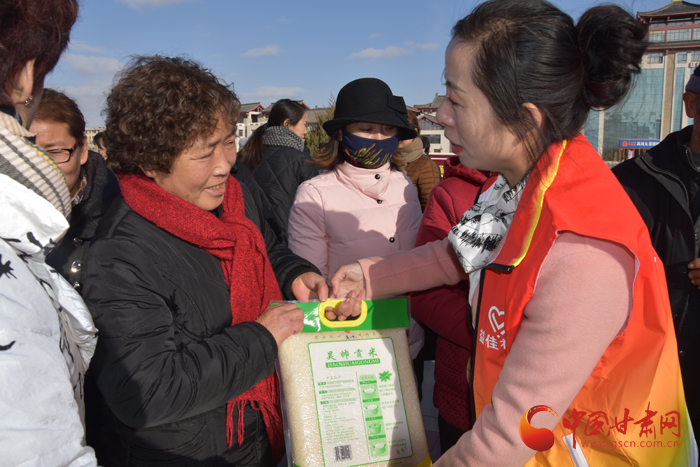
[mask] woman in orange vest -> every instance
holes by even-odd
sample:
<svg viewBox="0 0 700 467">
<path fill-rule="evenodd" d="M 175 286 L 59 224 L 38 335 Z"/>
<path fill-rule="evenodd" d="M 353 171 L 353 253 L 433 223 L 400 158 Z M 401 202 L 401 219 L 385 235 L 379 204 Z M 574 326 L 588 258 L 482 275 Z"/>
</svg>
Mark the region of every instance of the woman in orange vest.
<svg viewBox="0 0 700 467">
<path fill-rule="evenodd" d="M 636 210 L 599 155 L 580 132 L 590 109 L 609 109 L 626 95 L 646 48 L 646 28 L 618 6 L 597 6 L 584 13 L 576 26 L 569 16 L 543 0 L 488 0 L 456 24 L 446 55 L 445 76 L 448 93 L 437 114 L 462 163 L 469 168 L 492 171 L 474 206 L 467 211 L 446 240 L 382 258 L 369 258 L 341 268 L 331 280 L 336 296 L 380 298 L 470 279 L 469 316 L 476 337 L 471 367 L 474 426 L 435 463 L 446 466 L 697 466 L 697 447 L 687 415 L 663 267 L 651 245 L 648 232 Z"/>
</svg>

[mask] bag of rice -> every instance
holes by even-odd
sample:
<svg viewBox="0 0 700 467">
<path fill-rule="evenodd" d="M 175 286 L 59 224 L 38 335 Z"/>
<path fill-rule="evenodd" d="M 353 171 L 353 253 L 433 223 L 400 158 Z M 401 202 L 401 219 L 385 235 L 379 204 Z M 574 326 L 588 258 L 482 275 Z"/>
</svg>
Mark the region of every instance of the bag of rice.
<svg viewBox="0 0 700 467">
<path fill-rule="evenodd" d="M 432 465 L 428 448 L 405 329 L 409 326 L 406 298 L 363 302 L 361 316 L 356 320 L 330 321 L 318 310 L 325 310 L 327 306 L 337 306 L 342 300 L 322 302 L 297 303 L 305 312 L 305 325 L 302 333 L 290 336 L 279 348 L 280 373 L 286 409 L 285 420 L 289 430 L 287 453 L 290 463 L 298 467 L 336 466 L 340 467 L 359 466 L 425 467 Z"/>
</svg>

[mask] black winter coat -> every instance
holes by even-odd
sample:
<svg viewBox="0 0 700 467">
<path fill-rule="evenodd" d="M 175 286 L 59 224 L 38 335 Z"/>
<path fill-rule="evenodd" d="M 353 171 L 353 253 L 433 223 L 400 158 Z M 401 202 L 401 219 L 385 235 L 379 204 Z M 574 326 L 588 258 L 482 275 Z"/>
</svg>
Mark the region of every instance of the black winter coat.
<svg viewBox="0 0 700 467">
<path fill-rule="evenodd" d="M 693 224 L 687 191 L 680 179 L 674 174 L 676 165 L 673 158 L 684 157 L 689 148 L 685 144 L 689 142 L 694 127 L 690 126 L 668 136 L 658 145 L 642 155 L 618 165 L 612 170 L 637 208 L 648 228 L 653 245 L 664 265 L 678 346 L 686 400 L 696 437 L 700 429 L 700 290 L 689 281 L 687 264 L 700 256 L 700 219 Z"/>
<path fill-rule="evenodd" d="M 240 160 L 236 160 L 230 171 L 231 175 L 240 183 L 245 184 L 250 191 L 256 203 L 260 208 L 266 220 L 272 229 L 278 236 L 277 240 L 281 243 L 287 245 L 286 237 L 280 237 L 282 230 L 279 221 L 270 204 L 267 197 L 255 179 L 253 172 L 244 165 Z"/>
<path fill-rule="evenodd" d="M 98 460 L 104 466 L 274 466 L 261 412 L 247 405 L 245 409 L 245 439 L 240 448 L 237 441 L 229 451 L 226 441 L 226 402 L 248 390 L 273 372 L 277 349 L 275 340 L 266 328 L 253 321 L 232 326 L 229 294 L 219 260 L 205 251 L 174 236 L 137 214 L 119 198 L 108 211 L 95 236 L 88 261 L 84 296 L 99 330 L 97 349 L 90 370 L 106 403 L 100 407 L 100 427 L 87 427 L 100 437 L 97 448 Z M 246 216 L 261 228 L 271 262 L 286 299 L 291 297 L 291 282 L 301 273 L 318 270 L 277 242 L 247 188 L 242 184 Z M 238 416 L 234 409 L 233 420 L 236 427 Z"/>
<path fill-rule="evenodd" d="M 256 181 L 265 194 L 272 208 L 272 213 L 274 217 L 274 222 L 270 222 L 286 245 L 288 219 L 291 208 L 295 198 L 297 188 L 303 182 L 316 176 L 320 172 L 319 168 L 309 165 L 310 155 L 290 147 L 274 146 L 264 146 L 264 159 L 253 171 Z"/>
<path fill-rule="evenodd" d="M 65 236 L 46 258 L 46 262 L 68 280 L 79 293 L 82 289 L 84 272 L 89 247 L 98 225 L 114 199 L 120 196 L 120 190 L 116 176 L 107 167 L 101 155 L 90 150 L 87 161 L 83 167 L 86 173 L 87 183 L 82 201 L 73 207 L 71 217 L 69 222 L 70 226 Z"/>
</svg>

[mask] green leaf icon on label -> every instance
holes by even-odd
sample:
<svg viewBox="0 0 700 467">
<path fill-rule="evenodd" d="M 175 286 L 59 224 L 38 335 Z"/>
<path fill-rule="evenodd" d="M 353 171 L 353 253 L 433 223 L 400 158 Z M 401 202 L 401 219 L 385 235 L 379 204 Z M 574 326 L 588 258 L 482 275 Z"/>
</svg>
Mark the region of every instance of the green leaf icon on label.
<svg viewBox="0 0 700 467">
<path fill-rule="evenodd" d="M 388 382 L 390 379 L 392 375 L 392 373 L 388 371 L 383 371 L 385 372 L 379 373 L 379 378 L 381 382 Z"/>
</svg>

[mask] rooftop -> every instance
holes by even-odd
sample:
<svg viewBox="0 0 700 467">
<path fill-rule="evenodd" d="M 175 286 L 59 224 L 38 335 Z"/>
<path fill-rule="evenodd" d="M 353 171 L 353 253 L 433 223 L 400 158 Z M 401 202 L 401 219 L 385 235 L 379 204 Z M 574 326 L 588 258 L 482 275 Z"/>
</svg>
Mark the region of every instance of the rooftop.
<svg viewBox="0 0 700 467">
<path fill-rule="evenodd" d="M 260 102 L 255 102 L 257 103 L 251 103 L 241 104 L 240 112 L 242 113 L 246 113 L 252 111 L 262 111 L 263 109 Z"/>
<path fill-rule="evenodd" d="M 437 121 L 437 119 L 428 115 L 427 115 L 424 114 L 419 117 L 418 118 L 419 121 L 425 119 L 426 119 L 444 128 L 444 125 Z"/>
<path fill-rule="evenodd" d="M 432 102 L 427 104 L 422 104 L 416 105 L 413 107 L 417 109 L 424 108 L 438 108 L 442 102 L 445 98 L 445 96 L 443 95 L 439 95 L 437 92 Z"/>
<path fill-rule="evenodd" d="M 276 102 L 272 102 L 269 106 L 264 109 L 263 112 L 264 114 L 268 114 L 270 113 L 273 106 Z M 302 100 L 292 100 L 302 105 L 306 110 L 310 109 L 310 107 Z"/>
<path fill-rule="evenodd" d="M 638 16 L 664 16 L 681 15 L 693 13 L 700 13 L 700 5 L 687 2 L 680 0 L 673 0 L 672 2 L 656 10 L 642 12 L 638 12 Z"/>
<path fill-rule="evenodd" d="M 314 125 L 318 123 L 318 122 L 317 116 L 326 112 L 331 108 L 327 107 L 320 108 L 317 107 L 312 109 L 307 110 L 307 124 L 312 125 Z"/>
<path fill-rule="evenodd" d="M 677 41 L 655 42 L 650 42 L 647 51 L 653 51 L 675 49 L 693 48 L 697 48 L 700 44 L 700 40 L 691 40 L 687 41 Z"/>
</svg>

